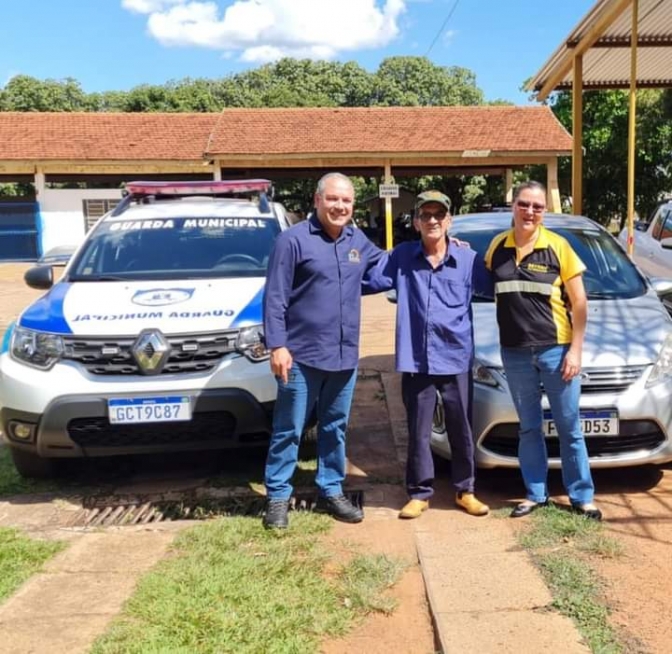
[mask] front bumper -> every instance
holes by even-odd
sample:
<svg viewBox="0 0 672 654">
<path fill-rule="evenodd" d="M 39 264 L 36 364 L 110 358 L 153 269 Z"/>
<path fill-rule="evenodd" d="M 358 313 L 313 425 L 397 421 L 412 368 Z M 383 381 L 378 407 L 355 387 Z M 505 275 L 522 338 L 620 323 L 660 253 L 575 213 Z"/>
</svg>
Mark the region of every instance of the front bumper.
<svg viewBox="0 0 672 654">
<path fill-rule="evenodd" d="M 619 416 L 619 434 L 611 437 L 586 437 L 591 468 L 611 468 L 650 464 L 661 464 L 672 461 L 672 381 L 645 388 L 646 375 L 621 393 L 581 393 L 580 408 L 584 410 L 617 409 Z M 503 387 L 494 388 L 476 384 L 474 390 L 473 425 L 476 465 L 481 468 L 519 468 L 517 454 L 518 432 L 519 426 L 516 412 L 507 389 Z M 450 449 L 445 428 L 435 424 L 432 436 L 432 449 L 441 456 L 450 458 Z M 549 468 L 561 469 L 558 440 L 549 436 L 547 443 Z M 548 403 L 544 397 L 543 408 L 548 409 Z"/>
<path fill-rule="evenodd" d="M 163 375 L 155 377 L 94 376 L 72 362 L 62 362 L 47 372 L 29 368 L 3 354 L 0 361 L 0 425 L 5 441 L 13 447 L 36 453 L 43 457 L 80 457 L 229 448 L 266 443 L 271 433 L 272 413 L 277 387 L 267 362 L 255 364 L 242 357 L 232 357 L 222 362 L 216 371 L 206 374 Z M 192 417 L 190 421 L 132 424 L 111 424 L 108 419 L 108 400 L 115 398 L 148 398 L 169 395 L 191 397 Z M 17 421 L 33 427 L 29 439 L 16 439 L 13 428 Z"/>
</svg>

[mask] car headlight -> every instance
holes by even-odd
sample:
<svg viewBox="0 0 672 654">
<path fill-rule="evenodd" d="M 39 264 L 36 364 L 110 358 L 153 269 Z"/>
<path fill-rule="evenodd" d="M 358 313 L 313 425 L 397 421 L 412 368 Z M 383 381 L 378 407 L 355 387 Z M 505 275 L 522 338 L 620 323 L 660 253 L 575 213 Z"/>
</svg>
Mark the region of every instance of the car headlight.
<svg viewBox="0 0 672 654">
<path fill-rule="evenodd" d="M 668 380 L 672 375 L 672 334 L 668 334 L 664 342 L 656 362 L 650 374 L 646 383 L 647 388 L 654 385 Z"/>
<path fill-rule="evenodd" d="M 499 383 L 493 375 L 489 368 L 488 368 L 481 362 L 475 358 L 472 367 L 473 382 L 493 387 L 498 387 Z"/>
<path fill-rule="evenodd" d="M 265 347 L 263 325 L 259 324 L 243 328 L 239 332 L 236 343 L 236 349 L 244 354 L 246 357 L 255 362 L 266 360 L 270 357 L 270 351 Z"/>
<path fill-rule="evenodd" d="M 22 362 L 40 369 L 48 370 L 61 358 L 64 349 L 63 340 L 59 335 L 31 330 L 17 326 L 13 332 L 10 350 L 12 357 Z"/>
</svg>

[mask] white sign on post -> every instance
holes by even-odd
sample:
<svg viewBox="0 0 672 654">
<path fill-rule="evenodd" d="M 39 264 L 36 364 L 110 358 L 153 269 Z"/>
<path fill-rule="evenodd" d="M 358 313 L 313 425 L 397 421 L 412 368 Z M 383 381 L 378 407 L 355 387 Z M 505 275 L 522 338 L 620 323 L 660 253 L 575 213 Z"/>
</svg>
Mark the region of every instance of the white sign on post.
<svg viewBox="0 0 672 654">
<path fill-rule="evenodd" d="M 399 198 L 399 184 L 389 184 L 379 184 L 379 198 Z"/>
</svg>

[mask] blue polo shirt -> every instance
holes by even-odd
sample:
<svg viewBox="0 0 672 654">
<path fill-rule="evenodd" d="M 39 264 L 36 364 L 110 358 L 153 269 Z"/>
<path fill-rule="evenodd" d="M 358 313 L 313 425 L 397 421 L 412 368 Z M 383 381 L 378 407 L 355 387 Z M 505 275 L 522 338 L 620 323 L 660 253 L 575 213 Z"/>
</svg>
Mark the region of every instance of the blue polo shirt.
<svg viewBox="0 0 672 654">
<path fill-rule="evenodd" d="M 354 369 L 358 365 L 361 303 L 361 283 L 365 272 L 376 264 L 383 254 L 360 230 L 351 225 L 345 226 L 335 242 L 322 228 L 317 216 L 313 214 L 309 219 L 286 230 L 278 236 L 270 257 L 264 297 L 264 329 L 267 348 L 287 347 L 297 362 L 323 370 L 334 371 Z"/>
<path fill-rule="evenodd" d="M 365 281 L 366 292 L 377 292 L 396 288 L 397 302 L 395 349 L 396 369 L 401 372 L 447 375 L 467 372 L 470 368 L 473 355 L 473 335 L 470 303 L 472 296 L 472 282 L 475 268 L 478 264 L 476 252 L 470 248 L 449 244 L 445 258 L 436 268 L 432 268 L 423 251 L 421 241 L 402 243 L 386 254 L 368 275 Z"/>
</svg>

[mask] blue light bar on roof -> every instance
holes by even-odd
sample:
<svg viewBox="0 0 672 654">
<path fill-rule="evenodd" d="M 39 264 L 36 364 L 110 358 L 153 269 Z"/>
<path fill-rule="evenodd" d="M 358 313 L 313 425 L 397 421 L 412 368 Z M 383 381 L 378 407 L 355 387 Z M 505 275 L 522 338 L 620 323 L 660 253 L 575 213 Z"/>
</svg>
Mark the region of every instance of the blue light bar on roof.
<svg viewBox="0 0 672 654">
<path fill-rule="evenodd" d="M 148 195 L 212 195 L 250 193 L 255 192 L 268 193 L 272 186 L 272 181 L 264 179 L 247 179 L 243 180 L 201 181 L 179 181 L 175 182 L 149 181 L 136 181 L 127 183 L 126 189 L 129 194 L 137 196 Z"/>
</svg>

